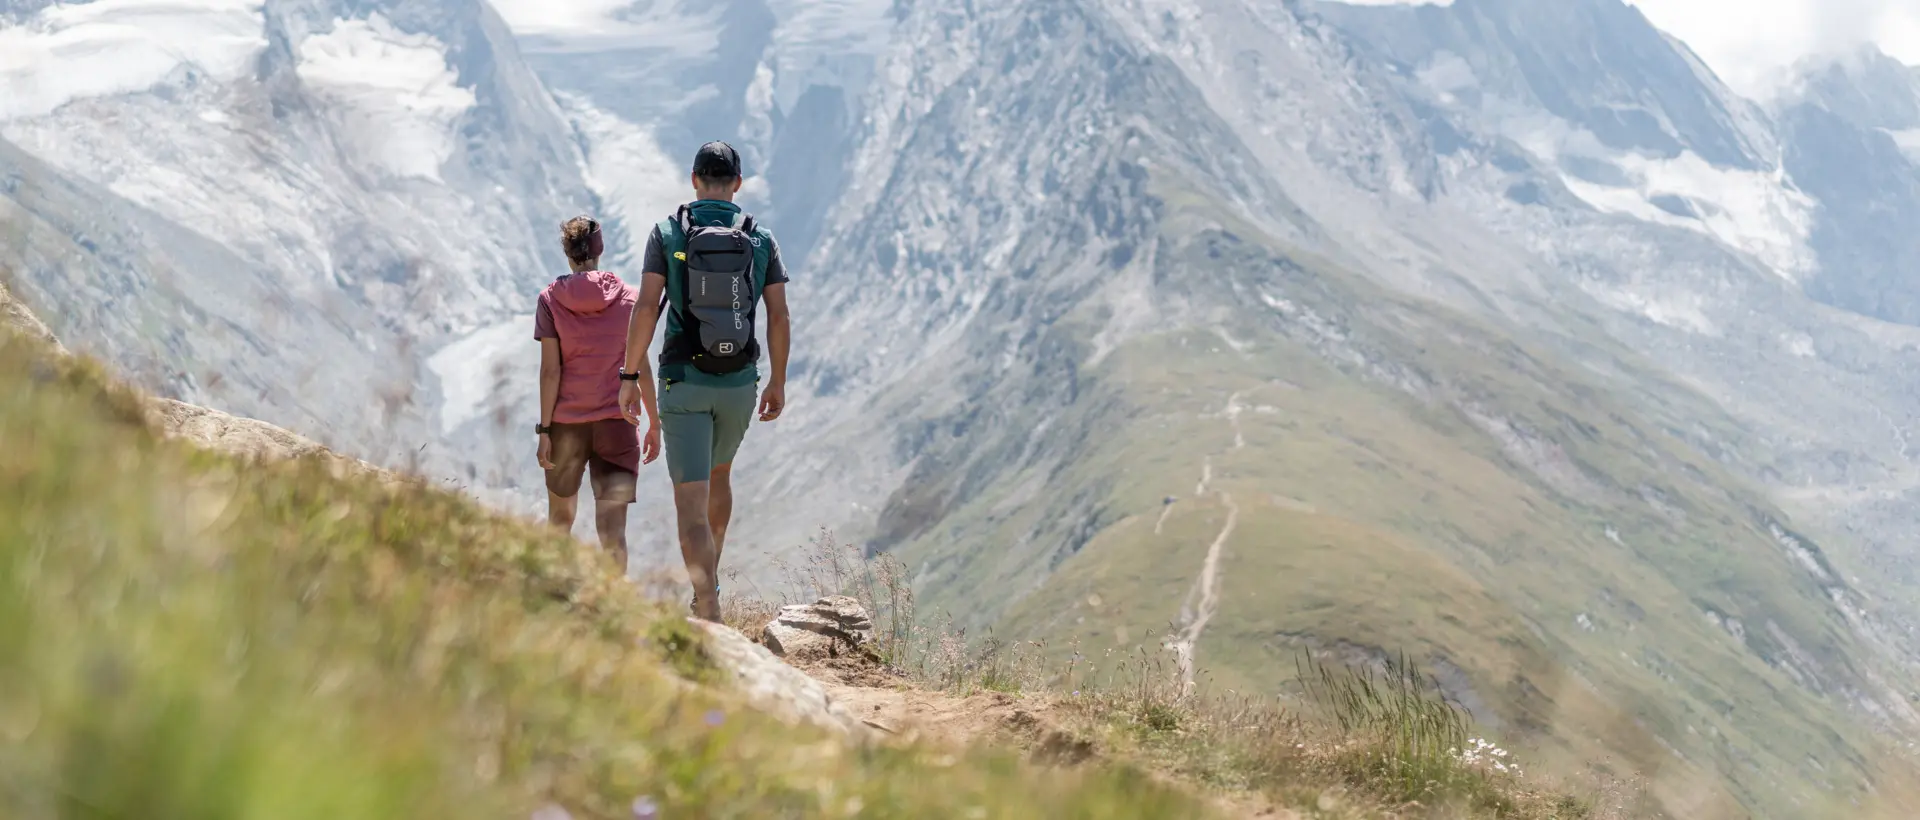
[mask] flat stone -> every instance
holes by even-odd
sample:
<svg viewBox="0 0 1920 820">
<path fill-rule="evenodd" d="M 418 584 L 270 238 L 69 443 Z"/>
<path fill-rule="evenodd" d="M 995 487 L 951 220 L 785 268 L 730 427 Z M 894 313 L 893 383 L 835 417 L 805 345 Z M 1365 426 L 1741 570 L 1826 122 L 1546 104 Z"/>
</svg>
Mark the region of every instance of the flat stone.
<svg viewBox="0 0 1920 820">
<path fill-rule="evenodd" d="M 836 656 L 845 653 L 870 655 L 873 641 L 871 616 L 867 609 L 856 600 L 847 596 L 828 596 L 810 604 L 785 605 L 761 634 L 762 643 L 778 656 L 799 659 Z"/>
<path fill-rule="evenodd" d="M 775 656 L 796 660 L 809 660 L 835 656 L 836 638 L 827 634 L 784 624 L 777 620 L 769 623 L 763 630 L 760 642 Z"/>
<path fill-rule="evenodd" d="M 834 699 L 820 682 L 776 658 L 769 650 L 729 627 L 689 618 L 691 624 L 705 635 L 709 655 L 721 669 L 725 670 L 735 686 L 753 707 L 791 722 L 813 724 L 856 739 L 871 739 L 873 730 Z"/>
<path fill-rule="evenodd" d="M 776 622 L 792 627 L 832 636 L 840 637 L 852 643 L 863 643 L 871 637 L 871 621 L 844 622 L 809 609 L 789 609 L 781 612 L 776 618 Z"/>
</svg>

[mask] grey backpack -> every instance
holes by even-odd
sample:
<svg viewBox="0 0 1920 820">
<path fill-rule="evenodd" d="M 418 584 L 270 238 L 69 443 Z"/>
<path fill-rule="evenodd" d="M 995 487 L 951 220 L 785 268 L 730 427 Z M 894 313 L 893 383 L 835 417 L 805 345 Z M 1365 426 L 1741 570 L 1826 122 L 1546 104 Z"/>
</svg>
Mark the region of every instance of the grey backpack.
<svg viewBox="0 0 1920 820">
<path fill-rule="evenodd" d="M 688 363 L 703 372 L 717 374 L 735 373 L 757 362 L 759 351 L 754 331 L 754 313 L 759 297 L 755 273 L 758 244 L 753 216 L 737 213 L 729 226 L 694 225 L 689 208 L 684 206 L 670 223 L 675 235 L 668 240 L 668 285 L 665 296 L 679 315 L 681 332 L 677 338 L 669 339 L 662 360 Z"/>
</svg>

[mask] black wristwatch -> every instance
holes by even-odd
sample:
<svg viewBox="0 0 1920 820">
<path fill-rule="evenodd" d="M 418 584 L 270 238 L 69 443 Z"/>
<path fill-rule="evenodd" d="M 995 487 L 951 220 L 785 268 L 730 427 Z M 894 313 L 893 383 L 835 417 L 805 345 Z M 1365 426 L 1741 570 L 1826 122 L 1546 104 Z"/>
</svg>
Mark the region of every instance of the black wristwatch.
<svg viewBox="0 0 1920 820">
<path fill-rule="evenodd" d="M 640 380 L 640 374 L 636 373 L 629 373 L 622 368 L 619 373 L 619 379 L 623 381 L 631 381 L 636 382 Z"/>
<path fill-rule="evenodd" d="M 535 432 L 539 435 L 550 435 L 552 431 L 551 425 L 544 425 L 536 423 L 535 428 Z"/>
</svg>

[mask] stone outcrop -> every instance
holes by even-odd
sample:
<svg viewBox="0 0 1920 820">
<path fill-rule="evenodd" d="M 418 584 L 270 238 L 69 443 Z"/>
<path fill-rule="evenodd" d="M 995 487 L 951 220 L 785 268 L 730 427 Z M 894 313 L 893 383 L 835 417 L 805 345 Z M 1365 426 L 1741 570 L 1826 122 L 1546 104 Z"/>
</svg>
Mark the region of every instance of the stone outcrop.
<svg viewBox="0 0 1920 820">
<path fill-rule="evenodd" d="M 312 457 L 323 460 L 340 476 L 369 474 L 395 481 L 401 478 L 369 463 L 335 452 L 316 442 L 272 424 L 170 399 L 152 397 L 147 400 L 147 420 L 153 428 L 169 438 L 185 441 L 199 447 L 251 459 L 276 460 Z"/>
<path fill-rule="evenodd" d="M 767 649 L 728 626 L 690 618 L 690 623 L 704 636 L 706 648 L 711 658 L 732 680 L 734 686 L 754 708 L 794 723 L 809 723 L 852 738 L 865 740 L 871 737 L 871 729 L 833 698 L 823 684 L 801 671 L 783 662 Z"/>
<path fill-rule="evenodd" d="M 31 338 L 37 339 L 65 352 L 59 341 L 45 324 L 8 290 L 4 283 L 0 283 L 0 326 L 22 333 Z"/>
<path fill-rule="evenodd" d="M 863 605 L 849 596 L 828 596 L 810 604 L 799 604 L 783 607 L 775 618 L 762 630 L 761 641 L 775 655 L 794 660 L 810 660 L 847 654 L 871 656 L 874 652 L 871 615 Z"/>
<path fill-rule="evenodd" d="M 322 445 L 279 427 L 257 420 L 238 417 L 207 408 L 170 399 L 154 398 L 148 402 L 147 414 L 150 423 L 170 437 L 181 439 L 202 447 L 242 456 L 273 459 L 293 458 L 329 452 Z"/>
</svg>

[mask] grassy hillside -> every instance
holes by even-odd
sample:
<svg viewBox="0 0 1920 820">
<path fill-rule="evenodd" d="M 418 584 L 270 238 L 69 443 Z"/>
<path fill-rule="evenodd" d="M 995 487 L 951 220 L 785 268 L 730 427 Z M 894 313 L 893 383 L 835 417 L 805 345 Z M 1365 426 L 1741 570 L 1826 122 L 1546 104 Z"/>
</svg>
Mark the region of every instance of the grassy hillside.
<svg viewBox="0 0 1920 820">
<path fill-rule="evenodd" d="M 1055 817 L 1198 816 L 1197 804 L 1122 767 L 1090 766 L 1067 771 L 1029 771 L 1004 754 L 857 748 L 761 717 L 704 682 L 714 674 L 680 616 L 645 605 L 588 551 L 547 531 L 484 513 L 459 497 L 371 477 L 339 477 L 315 461 L 259 465 L 160 441 L 143 426 L 139 399 L 107 385 L 90 364 L 43 359 L 44 348 L 0 329 L 0 610 L 0 815 L 15 818 L 320 818 L 525 817 L 552 803 L 581 818 L 866 816 L 885 817 Z"/>
<path fill-rule="evenodd" d="M 1166 308 L 1164 325 L 1094 357 L 1107 316 L 1095 302 L 1052 326 L 1047 343 L 1094 365 L 1074 372 L 1073 396 L 1042 418 L 1047 444 L 1016 440 L 980 457 L 1020 467 L 937 516 L 899 551 L 925 568 L 931 606 L 958 609 L 985 601 L 1007 632 L 1094 659 L 1156 652 L 1198 622 L 1197 663 L 1218 686 L 1263 693 L 1288 689 L 1302 648 L 1365 662 L 1405 650 L 1440 673 L 1450 692 L 1499 734 L 1568 769 L 1592 762 L 1645 773 L 1666 809 L 1677 816 L 1852 817 L 1898 782 L 1908 763 L 1888 758 L 1861 709 L 1885 693 L 1831 595 L 1837 583 L 1810 542 L 1797 557 L 1772 531 L 1786 519 L 1690 443 L 1735 440 L 1739 434 L 1705 412 L 1676 421 L 1675 414 L 1706 404 L 1686 395 L 1649 397 L 1530 349 L 1473 320 L 1392 294 L 1168 196 L 1166 230 L 1145 273 Z M 1216 542 L 1214 609 L 1203 618 L 1199 579 Z M 894 520 L 914 511 L 912 493 L 895 500 Z"/>
</svg>

